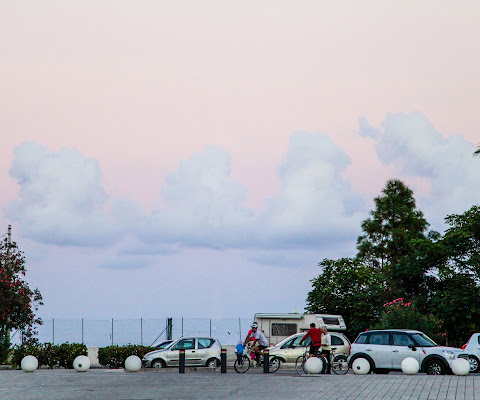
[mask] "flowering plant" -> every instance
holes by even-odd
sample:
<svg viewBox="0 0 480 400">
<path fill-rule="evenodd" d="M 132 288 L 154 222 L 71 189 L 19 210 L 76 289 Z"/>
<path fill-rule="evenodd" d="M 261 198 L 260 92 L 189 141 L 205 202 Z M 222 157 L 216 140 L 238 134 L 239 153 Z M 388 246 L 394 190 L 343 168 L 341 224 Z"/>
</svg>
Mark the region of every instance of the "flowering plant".
<svg viewBox="0 0 480 400">
<path fill-rule="evenodd" d="M 10 346 L 10 330 L 16 330 L 20 331 L 23 340 L 29 340 L 33 338 L 36 333 L 35 326 L 43 323 L 41 319 L 37 318 L 34 313 L 42 303 L 42 297 L 38 289 L 31 290 L 24 278 L 26 272 L 24 255 L 18 248 L 16 243 L 9 243 L 6 238 L 0 244 L 0 352 L 0 363 L 5 362 L 9 356 Z"/>
<path fill-rule="evenodd" d="M 384 304 L 378 321 L 374 329 L 410 329 L 422 331 L 429 336 L 436 338 L 441 328 L 441 324 L 440 320 L 431 314 L 427 315 L 422 314 L 412 302 L 408 302 L 403 298 L 400 297 Z"/>
</svg>

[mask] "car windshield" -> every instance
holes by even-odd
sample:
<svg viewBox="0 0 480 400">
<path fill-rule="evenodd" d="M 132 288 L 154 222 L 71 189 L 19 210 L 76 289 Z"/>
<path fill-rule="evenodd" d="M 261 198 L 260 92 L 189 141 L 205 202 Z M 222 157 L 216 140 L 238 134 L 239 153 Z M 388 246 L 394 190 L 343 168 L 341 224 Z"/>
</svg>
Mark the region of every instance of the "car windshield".
<svg viewBox="0 0 480 400">
<path fill-rule="evenodd" d="M 421 333 L 416 333 L 412 334 L 412 337 L 417 344 L 418 346 L 425 347 L 432 347 L 437 346 L 437 344 L 427 336 L 425 334 Z"/>
<path fill-rule="evenodd" d="M 163 342 L 157 345 L 152 346 L 155 347 L 158 349 L 164 349 L 174 341 L 166 341 L 164 342 Z"/>
</svg>

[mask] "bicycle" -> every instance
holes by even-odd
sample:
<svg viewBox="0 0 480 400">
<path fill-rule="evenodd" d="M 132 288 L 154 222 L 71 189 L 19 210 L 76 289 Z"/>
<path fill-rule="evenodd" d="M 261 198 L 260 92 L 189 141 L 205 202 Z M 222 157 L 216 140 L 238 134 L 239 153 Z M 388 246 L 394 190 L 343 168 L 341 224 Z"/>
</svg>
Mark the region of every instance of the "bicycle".
<svg viewBox="0 0 480 400">
<path fill-rule="evenodd" d="M 246 349 L 240 360 L 237 358 L 234 363 L 234 368 L 237 373 L 243 373 L 247 372 L 252 363 L 256 367 L 263 367 L 264 363 L 264 358 L 262 353 L 259 364 L 256 360 L 250 360 L 250 349 L 246 347 Z M 281 360 L 277 356 L 269 357 L 269 372 L 272 373 L 276 372 L 280 368 Z"/>
<path fill-rule="evenodd" d="M 349 369 L 349 366 L 347 361 L 348 357 L 347 355 L 342 353 L 333 355 L 333 353 L 336 348 L 331 348 L 331 353 L 330 357 L 331 369 L 335 374 L 339 374 L 343 375 L 347 373 Z M 304 354 L 298 357 L 295 364 L 296 372 L 301 375 L 309 373 L 305 370 L 305 364 L 308 358 L 308 348 L 306 348 Z M 322 362 L 322 367 L 320 373 L 323 374 L 326 372 L 327 366 L 327 361 L 325 356 L 322 353 L 321 355 L 320 348 L 316 355 Z"/>
</svg>

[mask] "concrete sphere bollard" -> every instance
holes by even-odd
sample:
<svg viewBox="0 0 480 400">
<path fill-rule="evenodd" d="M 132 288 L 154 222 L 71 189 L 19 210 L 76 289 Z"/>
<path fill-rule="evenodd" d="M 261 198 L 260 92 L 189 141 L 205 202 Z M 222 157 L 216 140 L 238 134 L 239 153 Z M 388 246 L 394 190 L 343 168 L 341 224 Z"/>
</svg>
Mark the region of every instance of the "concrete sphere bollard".
<svg viewBox="0 0 480 400">
<path fill-rule="evenodd" d="M 305 371 L 310 374 L 319 374 L 322 370 L 323 366 L 323 362 L 317 357 L 310 357 L 312 358 L 308 358 L 305 364 Z"/>
<path fill-rule="evenodd" d="M 459 359 L 455 359 L 452 363 L 452 372 L 456 375 L 461 375 L 459 376 L 467 375 L 470 371 L 470 364 L 467 360 L 462 358 L 457 358 Z"/>
<path fill-rule="evenodd" d="M 370 363 L 364 358 L 357 358 L 353 363 L 352 368 L 355 374 L 364 375 L 364 374 L 368 374 L 370 370 Z"/>
<path fill-rule="evenodd" d="M 130 355 L 125 361 L 125 369 L 130 372 L 136 372 L 140 370 L 141 368 L 142 363 L 140 358 L 139 357 L 135 355 Z"/>
<path fill-rule="evenodd" d="M 417 373 L 419 370 L 419 364 L 417 360 L 412 357 L 408 357 L 403 360 L 401 364 L 401 368 L 404 373 L 409 375 L 413 375 Z"/>
<path fill-rule="evenodd" d="M 84 355 L 80 355 L 75 358 L 73 364 L 74 369 L 78 372 L 86 372 L 90 367 L 90 361 L 88 357 Z"/>
<path fill-rule="evenodd" d="M 21 364 L 21 369 L 25 371 L 26 372 L 31 372 L 35 371 L 38 367 L 38 361 L 36 357 L 32 355 L 27 355 L 22 359 Z"/>
</svg>

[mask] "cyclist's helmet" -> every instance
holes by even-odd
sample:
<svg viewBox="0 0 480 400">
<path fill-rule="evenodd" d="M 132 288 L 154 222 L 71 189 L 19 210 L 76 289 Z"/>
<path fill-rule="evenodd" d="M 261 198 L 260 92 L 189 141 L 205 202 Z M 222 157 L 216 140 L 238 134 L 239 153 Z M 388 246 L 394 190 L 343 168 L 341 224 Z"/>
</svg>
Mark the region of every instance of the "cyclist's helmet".
<svg viewBox="0 0 480 400">
<path fill-rule="evenodd" d="M 253 328 L 258 328 L 258 324 L 259 323 L 255 322 L 250 326 Z"/>
</svg>

